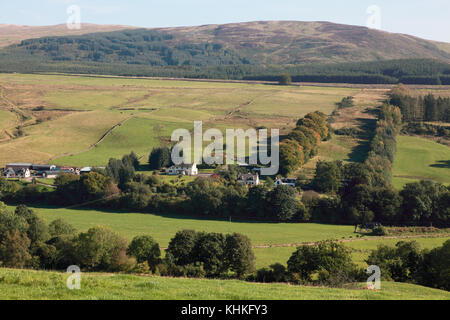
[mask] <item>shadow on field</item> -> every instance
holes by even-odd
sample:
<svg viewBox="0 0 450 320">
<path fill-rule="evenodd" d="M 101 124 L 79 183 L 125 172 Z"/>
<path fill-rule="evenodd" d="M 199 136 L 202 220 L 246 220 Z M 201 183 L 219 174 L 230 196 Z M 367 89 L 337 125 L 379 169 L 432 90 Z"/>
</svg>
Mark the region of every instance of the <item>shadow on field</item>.
<svg viewBox="0 0 450 320">
<path fill-rule="evenodd" d="M 360 132 L 357 137 L 359 139 L 359 143 L 356 147 L 352 148 L 351 152 L 349 155 L 350 160 L 354 162 L 364 162 L 367 157 L 367 155 L 370 150 L 370 145 L 374 135 L 377 121 L 376 119 L 359 118 L 355 120 L 359 122 L 358 128 Z"/>
<path fill-rule="evenodd" d="M 439 160 L 441 161 L 437 161 L 437 163 L 429 165 L 431 166 L 429 167 L 440 168 L 445 168 L 450 169 L 450 160 Z"/>
<path fill-rule="evenodd" d="M 248 217 L 247 218 L 231 217 L 212 217 L 202 216 L 186 215 L 171 213 L 162 213 L 130 211 L 115 209 L 110 209 L 90 207 L 64 208 L 64 207 L 47 205 L 27 204 L 28 208 L 35 210 L 38 214 L 40 210 L 68 210 L 88 213 L 88 211 L 95 211 L 101 213 L 115 214 L 119 215 L 124 214 L 130 214 L 151 215 L 169 219 L 188 220 L 207 221 L 228 222 L 232 223 L 259 224 L 289 224 L 287 223 L 298 224 L 306 223 L 313 224 L 319 224 L 328 225 L 324 222 L 309 221 L 307 222 L 299 221 L 284 221 L 256 220 L 257 218 L 253 219 Z"/>
</svg>

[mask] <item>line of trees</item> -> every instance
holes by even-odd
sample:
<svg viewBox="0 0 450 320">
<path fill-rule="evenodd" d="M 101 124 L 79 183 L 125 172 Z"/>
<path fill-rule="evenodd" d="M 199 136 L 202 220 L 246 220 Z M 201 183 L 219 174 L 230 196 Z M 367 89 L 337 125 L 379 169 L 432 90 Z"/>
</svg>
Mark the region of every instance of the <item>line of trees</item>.
<svg viewBox="0 0 450 320">
<path fill-rule="evenodd" d="M 287 282 L 297 284 L 306 284 L 336 286 L 364 280 L 366 276 L 364 270 L 353 263 L 350 250 L 341 243 L 328 241 L 298 247 L 287 261 L 287 267 L 279 263 L 255 271 L 255 258 L 250 239 L 246 236 L 238 233 L 228 234 L 197 232 L 193 230 L 181 230 L 171 239 L 163 259 L 159 244 L 149 235 L 135 236 L 130 243 L 112 230 L 102 227 L 94 227 L 84 232 L 79 232 L 71 225 L 60 219 L 48 224 L 32 210 L 21 204 L 12 212 L 0 201 L 0 266 L 14 268 L 29 268 L 47 270 L 64 270 L 74 264 L 86 271 L 144 273 L 165 276 L 203 278 L 235 278 L 261 282 Z M 450 263 L 450 240 L 441 247 L 430 250 L 421 251 L 416 242 L 400 242 L 393 248 L 382 245 L 373 250 L 366 261 L 370 265 L 381 266 L 383 279 L 404 282 L 411 282 L 446 290 L 450 290 L 447 273 Z"/>
<path fill-rule="evenodd" d="M 159 244 L 149 235 L 136 236 L 130 243 L 115 232 L 107 228 L 101 227 L 94 227 L 85 232 L 77 232 L 75 228 L 61 219 L 55 220 L 49 225 L 32 210 L 23 205 L 19 205 L 14 212 L 9 211 L 4 204 L 0 201 L 0 265 L 5 267 L 18 268 L 28 268 L 50 270 L 64 270 L 74 264 L 87 271 L 129 272 L 136 273 L 151 273 L 169 276 L 205 277 L 232 277 L 241 278 L 254 271 L 254 256 L 250 239 L 244 235 L 236 233 L 224 235 L 217 233 L 196 232 L 191 230 L 180 231 L 171 239 L 165 258 L 162 258 Z"/>
<path fill-rule="evenodd" d="M 326 120 L 327 116 L 321 112 L 318 111 L 307 114 L 304 118 L 298 120 L 296 127 L 288 134 L 287 138 L 282 140 L 280 143 L 280 169 L 279 173 L 286 176 L 290 173 L 294 172 L 302 166 L 306 162 L 317 154 L 320 142 L 330 137 L 330 131 Z"/>
<path fill-rule="evenodd" d="M 448 226 L 450 222 L 450 188 L 438 183 L 423 181 L 407 184 L 402 191 L 398 192 L 391 186 L 392 174 L 392 165 L 396 150 L 396 136 L 401 128 L 401 114 L 398 107 L 384 105 L 380 110 L 374 137 L 373 137 L 367 159 L 364 163 L 352 163 L 344 164 L 340 161 L 332 162 L 318 162 L 313 182 L 313 186 L 319 191 L 331 194 L 330 197 L 314 199 L 305 204 L 310 208 L 311 220 L 335 223 L 347 223 L 362 224 L 374 221 L 387 224 L 427 225 Z"/>
<path fill-rule="evenodd" d="M 450 239 L 440 247 L 430 250 L 422 250 L 416 241 L 408 242 L 403 241 L 399 242 L 393 248 L 382 244 L 375 250 L 373 250 L 366 261 L 369 265 L 376 265 L 380 267 L 382 271 L 381 275 L 383 280 L 387 280 L 399 282 L 408 282 L 444 290 L 450 291 L 450 277 L 448 276 L 450 271 Z"/>
<path fill-rule="evenodd" d="M 429 94 L 425 96 L 414 97 L 408 88 L 402 85 L 395 87 L 390 93 L 389 98 L 390 104 L 400 107 L 404 122 L 425 121 L 433 121 L 450 122 L 450 98 L 436 97 L 432 94 Z"/>
</svg>

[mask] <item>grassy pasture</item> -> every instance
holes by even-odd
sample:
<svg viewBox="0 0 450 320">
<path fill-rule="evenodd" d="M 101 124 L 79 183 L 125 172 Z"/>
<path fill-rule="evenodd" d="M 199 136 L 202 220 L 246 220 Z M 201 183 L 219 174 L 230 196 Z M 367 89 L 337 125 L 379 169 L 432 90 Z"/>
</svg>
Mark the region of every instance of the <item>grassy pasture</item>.
<svg viewBox="0 0 450 320">
<path fill-rule="evenodd" d="M 90 165 L 105 165 L 110 156 L 117 156 L 134 150 L 140 154 L 147 153 L 162 140 L 166 140 L 174 127 L 192 128 L 194 120 L 203 120 L 205 128 L 245 128 L 263 126 L 270 128 L 280 128 L 283 132 L 294 126 L 297 119 L 309 112 L 318 110 L 329 114 L 334 108 L 334 104 L 346 96 L 358 93 L 361 89 L 348 88 L 283 86 L 235 83 L 218 83 L 194 81 L 135 79 L 112 77 L 45 75 L 0 74 L 0 84 L 4 89 L 5 97 L 19 110 L 33 119 L 41 118 L 42 122 L 24 128 L 25 136 L 17 139 L 1 142 L 0 147 L 0 166 L 8 162 L 18 161 L 45 162 L 50 161 L 57 164 Z M 103 135 L 116 125 L 129 118 L 140 118 L 130 120 L 117 129 L 93 150 L 89 150 Z M 3 117 L 0 123 L 0 132 L 10 126 L 11 121 Z M 0 100 L 0 112 L 5 113 L 8 107 L 7 101 Z M 160 122 L 167 128 L 154 133 L 155 124 Z M 71 154 L 77 154 L 72 157 L 67 157 Z"/>
<path fill-rule="evenodd" d="M 94 274 L 82 274 L 81 290 L 69 290 L 66 286 L 68 275 L 64 273 L 37 271 L 4 269 L 0 268 L 0 300 L 20 300 L 25 299 L 50 300 L 108 300 L 121 299 L 144 300 L 165 300 L 169 299 L 182 300 L 254 300 L 353 300 L 419 300 L 423 299 L 444 300 L 450 300 L 450 292 L 402 283 L 382 282 L 381 290 L 376 292 L 363 289 L 366 284 L 361 284 L 351 289 L 297 286 L 282 284 L 269 284 L 251 283 L 235 280 L 218 280 L 151 277 L 143 277 L 130 275 Z"/>
<path fill-rule="evenodd" d="M 422 138 L 406 136 L 397 136 L 398 150 L 396 154 L 393 169 L 393 183 L 395 187 L 402 188 L 404 184 L 420 180 L 431 180 L 446 184 L 450 184 L 450 148 L 444 145 Z"/>
<path fill-rule="evenodd" d="M 249 236 L 254 246 L 268 245 L 295 244 L 306 242 L 314 242 L 323 240 L 355 238 L 354 226 L 347 226 L 316 224 L 308 223 L 303 224 L 275 223 L 232 222 L 221 220 L 214 220 L 187 218 L 179 216 L 165 216 L 146 214 L 88 210 L 49 208 L 33 208 L 49 222 L 60 218 L 72 224 L 80 231 L 85 231 L 91 227 L 102 225 L 111 228 L 130 241 L 134 236 L 147 234 L 153 236 L 163 248 L 167 247 L 170 240 L 178 230 L 191 229 L 198 231 L 229 233 L 237 232 Z M 257 267 L 265 267 L 277 262 L 285 264 L 290 255 L 295 251 L 296 247 L 270 247 L 266 248 L 255 248 L 256 262 Z M 385 239 L 369 238 L 365 240 L 344 243 L 354 250 L 354 258 L 356 263 L 362 264 L 371 249 L 375 249 L 380 244 L 396 245 L 394 244 L 402 239 Z M 413 238 L 425 248 L 431 248 L 439 246 L 448 238 Z"/>
<path fill-rule="evenodd" d="M 132 145 L 134 150 L 138 156 L 143 156 L 147 154 L 149 149 L 158 146 L 162 144 L 161 137 L 171 136 L 172 131 L 180 127 L 181 123 L 163 121 L 144 118 L 131 118 L 116 129 L 111 132 L 101 143 L 88 151 L 82 153 L 61 158 L 56 161 L 61 164 L 74 165 L 83 165 L 87 163 L 96 166 L 101 166 L 105 164 L 105 160 L 112 157 L 119 158 L 130 152 L 130 145 Z"/>
<path fill-rule="evenodd" d="M 422 249 L 432 249 L 441 246 L 446 241 L 450 239 L 450 235 L 449 237 L 424 238 L 398 239 L 385 239 L 369 238 L 358 241 L 344 242 L 344 245 L 352 250 L 352 257 L 354 262 L 360 266 L 367 267 L 367 265 L 364 261 L 369 255 L 371 251 L 376 249 L 380 244 L 391 246 L 395 246 L 396 243 L 400 241 L 417 241 L 420 245 Z M 254 250 L 256 258 L 256 267 L 258 268 L 267 267 L 275 263 L 280 263 L 286 265 L 288 259 L 296 249 L 296 247 L 271 247 L 269 248 L 255 248 Z"/>
<path fill-rule="evenodd" d="M 72 224 L 80 231 L 85 231 L 91 227 L 101 225 L 109 227 L 119 233 L 124 237 L 130 240 L 137 235 L 149 234 L 157 240 L 162 247 L 167 247 L 169 241 L 177 231 L 184 229 L 192 229 L 199 231 L 226 233 L 236 232 L 245 234 L 251 238 L 253 245 L 263 245 L 296 243 L 334 239 L 348 238 L 353 235 L 354 226 L 341 226 L 306 223 L 305 224 L 277 223 L 232 222 L 221 220 L 212 220 L 188 218 L 177 216 L 164 216 L 148 214 L 87 210 L 48 208 L 35 208 L 35 210 L 49 222 L 61 218 Z"/>
</svg>

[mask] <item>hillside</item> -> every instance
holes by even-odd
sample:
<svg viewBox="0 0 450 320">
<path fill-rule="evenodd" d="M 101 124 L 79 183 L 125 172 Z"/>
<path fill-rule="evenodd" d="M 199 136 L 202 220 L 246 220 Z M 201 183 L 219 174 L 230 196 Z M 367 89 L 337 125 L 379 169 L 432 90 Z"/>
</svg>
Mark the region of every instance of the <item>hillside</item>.
<svg viewBox="0 0 450 320">
<path fill-rule="evenodd" d="M 81 35 L 90 33 L 116 31 L 124 29 L 133 28 L 128 26 L 110 25 L 82 24 L 80 30 L 71 30 L 67 28 L 65 24 L 50 26 L 28 26 L 4 24 L 0 24 L 0 48 L 19 43 L 23 40 L 37 38 L 53 36 L 64 36 Z"/>
<path fill-rule="evenodd" d="M 192 49 L 188 46 L 203 46 L 208 43 L 220 45 L 231 51 L 235 51 L 241 57 L 253 63 L 264 64 L 293 64 L 370 61 L 379 60 L 414 58 L 429 58 L 450 61 L 450 49 L 449 44 L 425 40 L 412 36 L 369 29 L 364 27 L 338 24 L 327 22 L 271 21 L 261 21 L 257 22 L 237 23 L 219 25 L 209 25 L 194 27 L 144 29 L 151 34 L 156 32 L 172 36 L 164 39 L 163 44 L 174 47 L 181 46 L 187 53 Z M 63 36 L 71 36 L 120 30 L 115 35 L 131 37 L 131 33 L 121 30 L 130 27 L 120 26 L 83 24 L 81 30 L 68 30 L 65 25 L 60 25 L 48 27 L 36 27 L 0 25 L 0 47 L 12 44 L 19 44 L 21 40 L 44 37 Z"/>
<path fill-rule="evenodd" d="M 425 40 L 408 35 L 391 33 L 370 29 L 365 27 L 337 24 L 329 22 L 270 21 L 258 21 L 260 22 L 237 23 L 221 25 L 210 25 L 194 27 L 156 29 L 157 31 L 169 33 L 187 41 L 195 43 L 202 42 L 217 42 L 225 44 L 241 52 L 245 52 L 253 60 L 268 64 L 294 64 L 367 61 L 380 60 L 414 58 L 432 58 L 450 61 L 450 49 L 448 45 Z"/>
<path fill-rule="evenodd" d="M 350 289 L 297 286 L 282 284 L 267 284 L 251 283 L 235 280 L 218 280 L 152 277 L 142 277 L 129 275 L 95 274 L 81 274 L 81 290 L 67 290 L 66 285 L 67 273 L 4 269 L 0 267 L 0 299 L 24 299 L 99 300 L 129 299 L 142 300 L 180 300 L 184 299 L 209 300 L 224 300 L 228 299 L 239 300 L 276 300 L 280 299 L 295 300 L 426 300 L 450 300 L 450 293 L 443 291 L 410 284 L 401 283 L 383 282 L 381 291 L 376 292 L 362 289 L 364 284 Z"/>
<path fill-rule="evenodd" d="M 153 76 L 189 78 L 240 79 L 269 80 L 276 81 L 281 73 L 290 73 L 297 82 L 365 83 L 374 84 L 379 83 L 390 84 L 399 82 L 413 84 L 450 84 L 450 45 L 421 39 L 411 36 L 374 30 L 362 27 L 320 22 L 268 21 L 191 27 L 121 30 L 127 27 L 88 25 L 75 33 L 69 32 L 64 26 L 48 27 L 5 27 L 13 37 L 0 34 L 0 43 L 14 43 L 0 50 L 0 72 L 17 72 L 22 73 L 43 72 L 105 74 L 128 76 Z M 115 28 L 120 30 L 102 33 Z"/>
</svg>

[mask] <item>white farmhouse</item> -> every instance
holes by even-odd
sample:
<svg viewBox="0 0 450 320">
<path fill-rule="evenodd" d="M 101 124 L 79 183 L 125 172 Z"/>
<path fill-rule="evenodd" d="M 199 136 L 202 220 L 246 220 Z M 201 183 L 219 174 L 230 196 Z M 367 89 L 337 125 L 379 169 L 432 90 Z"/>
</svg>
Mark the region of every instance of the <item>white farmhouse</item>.
<svg viewBox="0 0 450 320">
<path fill-rule="evenodd" d="M 277 179 L 275 182 L 275 187 L 279 186 L 280 185 L 287 185 L 292 187 L 296 187 L 296 180 L 298 179 L 292 178 L 284 178 L 280 179 Z"/>
<path fill-rule="evenodd" d="M 186 164 L 174 165 L 167 169 L 167 174 L 170 175 L 183 175 L 194 176 L 198 175 L 198 169 L 195 163 L 191 164 Z"/>
<path fill-rule="evenodd" d="M 260 184 L 259 174 L 254 174 L 248 173 L 246 174 L 239 174 L 237 180 L 242 184 L 248 186 L 255 186 Z"/>
</svg>

